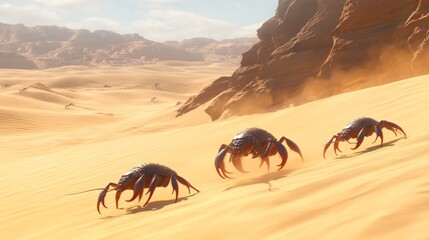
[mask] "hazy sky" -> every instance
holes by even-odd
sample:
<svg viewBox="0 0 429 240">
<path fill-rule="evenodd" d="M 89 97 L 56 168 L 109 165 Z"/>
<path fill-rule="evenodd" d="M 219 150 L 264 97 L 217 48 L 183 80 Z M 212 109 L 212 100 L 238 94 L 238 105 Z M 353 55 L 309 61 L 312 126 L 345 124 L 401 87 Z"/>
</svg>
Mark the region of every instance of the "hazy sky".
<svg viewBox="0 0 429 240">
<path fill-rule="evenodd" d="M 137 33 L 148 39 L 157 41 L 178 40 L 195 37 L 206 37 L 220 39 L 243 37 L 255 37 L 257 28 L 265 21 L 274 15 L 278 0 L 0 0 L 0 22 L 12 24 L 21 23 L 28 26 L 43 25 L 56 25 L 76 29 L 82 28 L 91 30 L 104 29 L 122 33 Z"/>
</svg>

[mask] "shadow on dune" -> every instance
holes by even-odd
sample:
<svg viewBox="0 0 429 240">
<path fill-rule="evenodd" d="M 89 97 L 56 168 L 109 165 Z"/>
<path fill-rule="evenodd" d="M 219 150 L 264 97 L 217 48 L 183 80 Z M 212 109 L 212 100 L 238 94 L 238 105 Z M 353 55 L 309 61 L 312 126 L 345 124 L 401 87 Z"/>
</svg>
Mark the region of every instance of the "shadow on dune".
<svg viewBox="0 0 429 240">
<path fill-rule="evenodd" d="M 140 205 L 131 207 L 126 209 L 126 214 L 135 214 L 148 211 L 155 211 L 161 209 L 166 206 L 171 204 L 175 204 L 175 199 L 169 199 L 171 200 L 166 200 L 149 202 L 145 207 L 143 207 Z M 177 203 L 184 201 L 187 201 L 189 197 L 191 197 L 197 194 L 198 193 L 194 193 L 185 197 L 179 197 L 177 201 Z"/>
<path fill-rule="evenodd" d="M 294 172 L 296 170 L 290 169 L 286 170 L 271 172 L 254 178 L 246 179 L 237 183 L 233 186 L 227 188 L 223 191 L 226 191 L 241 187 L 257 184 L 264 183 L 268 185 L 268 191 L 273 191 L 276 189 L 273 189 L 271 184 L 270 181 L 277 180 L 285 177 L 290 173 Z"/>
<path fill-rule="evenodd" d="M 373 146 L 367 148 L 367 149 L 361 151 L 346 155 L 342 155 L 335 158 L 336 159 L 346 159 L 362 155 L 363 154 L 369 152 L 371 152 L 380 148 L 380 145 L 378 144 Z M 403 139 L 407 139 L 407 137 L 401 137 L 403 138 L 399 138 L 383 143 L 383 147 L 381 148 L 394 146 L 396 142 Z"/>
</svg>

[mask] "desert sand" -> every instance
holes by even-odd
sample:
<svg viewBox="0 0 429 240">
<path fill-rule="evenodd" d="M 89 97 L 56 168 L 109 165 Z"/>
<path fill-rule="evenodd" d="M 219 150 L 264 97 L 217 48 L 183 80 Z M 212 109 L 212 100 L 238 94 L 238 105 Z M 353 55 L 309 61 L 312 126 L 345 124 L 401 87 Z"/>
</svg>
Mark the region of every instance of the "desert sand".
<svg viewBox="0 0 429 240">
<path fill-rule="evenodd" d="M 180 104 L 219 76 L 230 74 L 237 67 L 222 64 L 166 62 L 147 66 L 99 68 L 66 67 L 47 70 L 1 70 L 0 76 L 0 181 L 2 186 L 0 212 L 0 230 L 2 239 L 429 239 L 429 180 L 427 173 L 429 166 L 429 111 L 429 75 L 406 79 L 392 83 L 338 95 L 301 105 L 265 113 L 224 118 L 213 122 L 203 110 L 209 103 L 178 118 L 174 117 Z M 258 168 L 259 160 L 247 158 L 243 161 L 244 168 L 252 173 L 240 174 L 227 162 L 227 169 L 233 171 L 233 180 L 220 179 L 214 168 L 214 159 L 221 143 L 228 143 L 235 134 L 248 127 L 263 127 L 277 137 L 286 136 L 298 144 L 304 156 L 304 164 L 296 153 L 289 151 L 289 161 L 282 170 L 276 171 L 275 164 L 280 162 L 279 156 L 271 157 L 272 169 L 268 173 L 265 166 Z M 99 191 L 86 191 L 96 188 L 103 188 L 110 182 L 117 182 L 126 171 L 143 162 L 156 162 L 171 167 L 202 192 L 189 194 L 184 186 L 180 185 L 179 201 L 174 203 L 171 186 L 156 189 L 151 201 L 145 208 L 140 207 L 147 196 L 140 202 L 125 202 L 132 195 L 130 190 L 123 194 L 117 210 L 114 206 L 114 192 L 109 192 L 106 198 L 107 209 L 101 209 L 101 215 L 95 210 Z M 335 156 L 331 147 L 324 160 L 322 154 L 324 144 L 349 121 L 361 115 L 395 122 L 405 130 L 407 138 L 384 129 L 385 144 L 379 149 L 379 142 L 372 143 L 376 136 L 367 138 L 359 149 L 353 151 L 348 143 L 340 143 L 341 155 Z"/>
</svg>

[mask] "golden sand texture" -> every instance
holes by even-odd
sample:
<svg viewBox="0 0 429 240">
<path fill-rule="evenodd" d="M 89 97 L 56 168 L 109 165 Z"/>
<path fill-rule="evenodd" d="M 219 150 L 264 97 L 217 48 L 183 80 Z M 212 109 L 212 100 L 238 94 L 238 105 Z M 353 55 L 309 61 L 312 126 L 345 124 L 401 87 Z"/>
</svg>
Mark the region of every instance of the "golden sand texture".
<svg viewBox="0 0 429 240">
<path fill-rule="evenodd" d="M 218 76 L 230 73 L 236 67 L 216 64 L 211 65 L 170 62 L 140 67 L 109 68 L 101 69 L 63 68 L 40 71 L 1 70 L 0 95 L 0 180 L 2 186 L 0 212 L 0 230 L 2 239 L 429 239 L 429 151 L 429 76 L 421 76 L 367 89 L 338 95 L 299 106 L 268 113 L 226 118 L 214 122 L 203 112 L 204 106 L 178 118 L 174 118 L 178 102 L 182 102 Z M 258 168 L 259 159 L 246 158 L 243 162 L 244 168 L 252 173 L 240 174 L 227 161 L 227 169 L 234 172 L 232 181 L 221 179 L 214 169 L 214 159 L 221 143 L 228 143 L 235 134 L 248 127 L 262 127 L 277 137 L 286 136 L 298 144 L 305 158 L 304 165 L 296 153 L 289 151 L 289 159 L 284 169 L 276 172 L 274 164 L 280 162 L 279 156 L 271 157 L 272 169 L 268 173 L 265 166 Z M 125 202 L 131 195 L 131 190 L 123 193 L 119 209 L 114 208 L 114 192 L 108 192 L 106 199 L 107 209 L 101 209 L 102 215 L 98 214 L 96 206 L 99 191 L 84 191 L 105 186 L 110 182 L 117 182 L 122 174 L 142 162 L 156 162 L 171 167 L 202 192 L 190 195 L 184 186 L 180 185 L 179 201 L 174 204 L 171 186 L 156 189 L 151 201 L 145 208 L 140 207 L 147 196 L 140 202 Z M 379 149 L 379 142 L 372 144 L 374 136 L 367 138 L 359 149 L 353 151 L 348 143 L 341 143 L 342 154 L 335 158 L 332 148 L 327 151 L 327 160 L 322 157 L 323 145 L 349 121 L 362 115 L 395 122 L 407 132 L 406 139 L 384 129 L 385 144 Z M 40 82 L 52 90 L 27 87 Z"/>
</svg>

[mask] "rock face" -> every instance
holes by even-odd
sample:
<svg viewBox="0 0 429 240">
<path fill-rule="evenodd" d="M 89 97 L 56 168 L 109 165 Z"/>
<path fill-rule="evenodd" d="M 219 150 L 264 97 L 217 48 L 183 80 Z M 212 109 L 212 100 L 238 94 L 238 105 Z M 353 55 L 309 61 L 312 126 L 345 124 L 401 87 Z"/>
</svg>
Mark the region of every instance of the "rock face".
<svg viewBox="0 0 429 240">
<path fill-rule="evenodd" d="M 0 69 L 14 68 L 25 69 L 37 69 L 37 66 L 31 61 L 30 61 L 25 57 L 15 53 L 11 52 L 0 52 Z"/>
<path fill-rule="evenodd" d="M 429 72 L 428 58 L 429 40 L 429 0 L 280 0 L 275 16 L 264 23 L 257 31 L 259 41 L 243 54 L 241 65 L 230 77 L 221 77 L 205 88 L 196 96 L 190 98 L 178 111 L 179 116 L 207 102 L 211 101 L 205 111 L 215 120 L 225 114 L 245 114 L 263 111 L 277 105 L 298 104 L 344 91 L 365 87 Z"/>
</svg>

